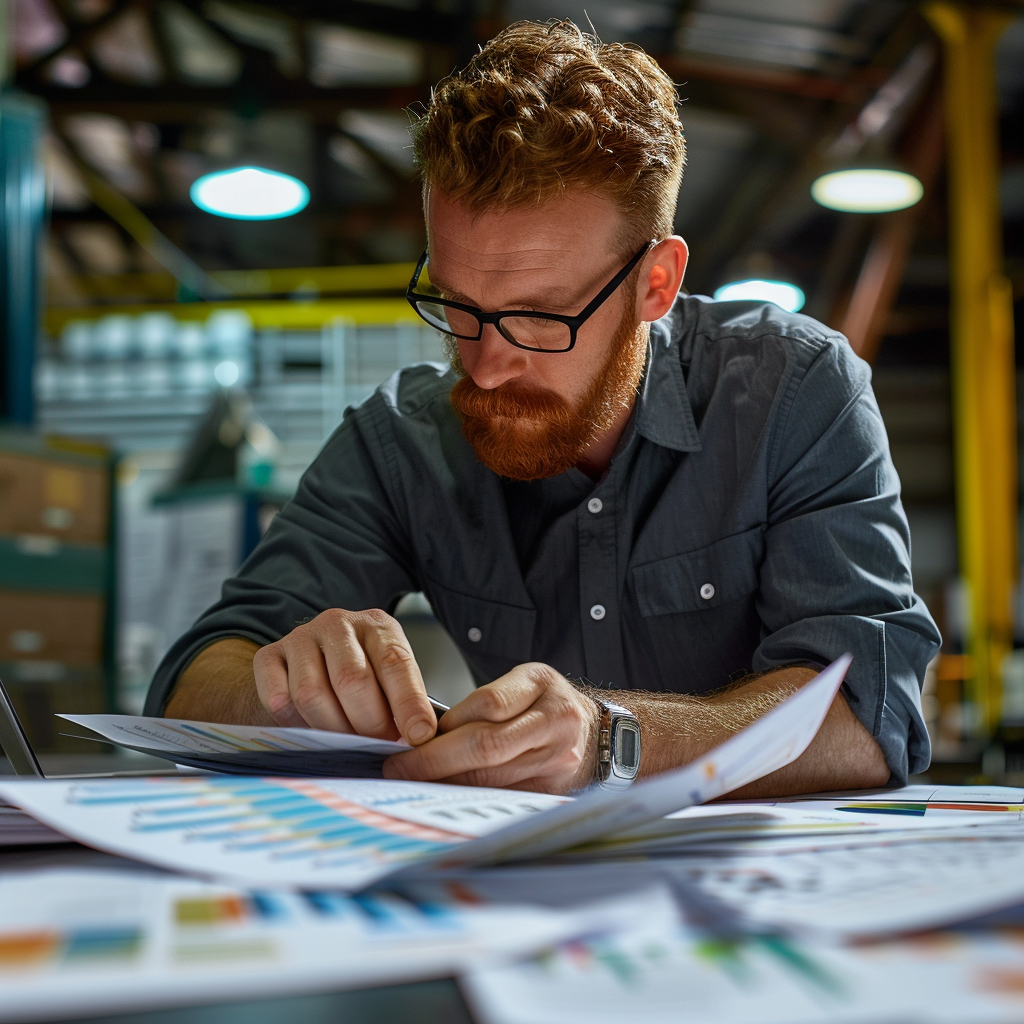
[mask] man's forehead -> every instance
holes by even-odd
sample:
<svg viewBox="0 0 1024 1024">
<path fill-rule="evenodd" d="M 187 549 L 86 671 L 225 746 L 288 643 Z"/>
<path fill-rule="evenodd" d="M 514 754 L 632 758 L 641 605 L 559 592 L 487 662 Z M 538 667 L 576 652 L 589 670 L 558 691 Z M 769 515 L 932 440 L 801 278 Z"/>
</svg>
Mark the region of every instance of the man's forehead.
<svg viewBox="0 0 1024 1024">
<path fill-rule="evenodd" d="M 427 204 L 427 226 L 432 265 L 440 271 L 442 265 L 484 272 L 522 273 L 564 270 L 583 254 L 599 252 L 614 235 L 618 212 L 604 199 L 587 195 L 571 196 L 542 206 L 474 213 L 431 191 Z"/>
<path fill-rule="evenodd" d="M 525 243 L 521 246 L 504 244 L 488 245 L 486 239 L 475 245 L 472 238 L 461 238 L 441 232 L 432 232 L 430 239 L 431 265 L 438 270 L 444 267 L 465 268 L 480 272 L 500 272 L 505 273 L 564 270 L 574 250 L 567 246 L 549 246 Z"/>
</svg>

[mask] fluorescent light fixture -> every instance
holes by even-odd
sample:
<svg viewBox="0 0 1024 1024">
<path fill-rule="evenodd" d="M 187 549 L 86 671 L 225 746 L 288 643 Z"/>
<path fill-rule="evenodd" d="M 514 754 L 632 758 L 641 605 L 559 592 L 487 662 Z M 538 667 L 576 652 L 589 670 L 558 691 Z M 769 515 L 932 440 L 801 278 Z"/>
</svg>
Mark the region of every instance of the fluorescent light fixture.
<svg viewBox="0 0 1024 1024">
<path fill-rule="evenodd" d="M 747 300 L 771 302 L 788 312 L 795 312 L 802 308 L 805 302 L 804 292 L 798 287 L 788 282 L 758 279 L 750 279 L 728 283 L 718 288 L 713 295 L 716 300 L 725 301 Z"/>
<path fill-rule="evenodd" d="M 197 179 L 190 188 L 190 198 L 202 210 L 225 218 L 248 220 L 269 220 L 293 215 L 307 206 L 310 196 L 309 190 L 303 182 L 286 174 L 251 166 L 210 173 Z"/>
<path fill-rule="evenodd" d="M 922 198 L 924 189 L 920 181 L 911 174 L 897 170 L 861 168 L 831 172 L 818 177 L 811 186 L 812 197 L 820 204 L 828 208 L 846 212 L 873 213 L 900 210 L 914 205 Z"/>
</svg>

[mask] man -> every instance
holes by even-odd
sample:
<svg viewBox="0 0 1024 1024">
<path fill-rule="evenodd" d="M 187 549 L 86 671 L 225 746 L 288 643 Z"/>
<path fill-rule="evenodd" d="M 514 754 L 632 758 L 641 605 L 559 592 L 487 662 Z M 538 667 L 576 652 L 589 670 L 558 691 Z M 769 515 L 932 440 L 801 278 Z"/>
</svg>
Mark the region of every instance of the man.
<svg viewBox="0 0 1024 1024">
<path fill-rule="evenodd" d="M 195 719 L 308 726 L 404 740 L 415 748 L 386 762 L 385 776 L 566 792 L 595 779 L 603 699 L 625 708 L 639 721 L 641 777 L 686 763 L 778 703 L 845 650 L 856 658 L 817 738 L 798 761 L 744 791 L 775 794 L 884 785 L 928 765 L 928 743 L 918 704 L 920 681 L 939 638 L 911 585 L 906 521 L 867 369 L 841 337 L 816 322 L 767 306 L 679 297 L 688 249 L 671 231 L 685 152 L 674 87 L 657 65 L 639 50 L 599 43 L 569 24 L 519 24 L 504 31 L 436 91 L 413 136 L 423 180 L 429 259 L 410 284 L 410 300 L 423 318 L 446 332 L 453 367 L 416 366 L 399 373 L 347 416 L 224 596 L 171 650 L 154 679 L 147 712 Z M 421 589 L 464 654 L 480 687 L 436 723 L 412 651 L 391 612 L 403 594 Z"/>
</svg>

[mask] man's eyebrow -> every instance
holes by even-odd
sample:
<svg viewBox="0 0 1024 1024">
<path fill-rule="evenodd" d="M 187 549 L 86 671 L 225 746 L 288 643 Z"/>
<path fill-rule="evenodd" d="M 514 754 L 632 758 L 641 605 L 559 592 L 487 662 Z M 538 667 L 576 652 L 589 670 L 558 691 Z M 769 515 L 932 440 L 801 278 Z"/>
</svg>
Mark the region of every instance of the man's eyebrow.
<svg viewBox="0 0 1024 1024">
<path fill-rule="evenodd" d="M 429 274 L 429 267 L 428 269 L 428 275 L 430 286 L 436 290 L 455 300 L 470 305 L 476 305 L 468 297 L 454 289 L 451 288 Z"/>
<path fill-rule="evenodd" d="M 578 293 L 570 294 L 565 288 L 557 288 L 534 294 L 519 300 L 510 300 L 510 305 L 530 305 L 539 308 L 550 308 L 557 310 L 581 305 L 584 300 Z M 477 308 L 483 308 L 468 297 L 433 277 L 430 277 L 430 285 L 452 299 Z"/>
</svg>

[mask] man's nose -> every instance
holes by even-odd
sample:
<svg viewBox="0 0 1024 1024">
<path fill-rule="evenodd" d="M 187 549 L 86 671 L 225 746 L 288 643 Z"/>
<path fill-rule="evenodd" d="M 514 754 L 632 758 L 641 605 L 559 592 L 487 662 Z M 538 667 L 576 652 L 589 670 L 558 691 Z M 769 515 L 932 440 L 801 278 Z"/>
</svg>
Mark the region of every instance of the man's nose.
<svg viewBox="0 0 1024 1024">
<path fill-rule="evenodd" d="M 522 374 L 527 364 L 526 353 L 509 343 L 492 324 L 485 324 L 479 342 L 465 342 L 461 348 L 463 365 L 477 386 L 488 390 L 496 388 Z"/>
</svg>

